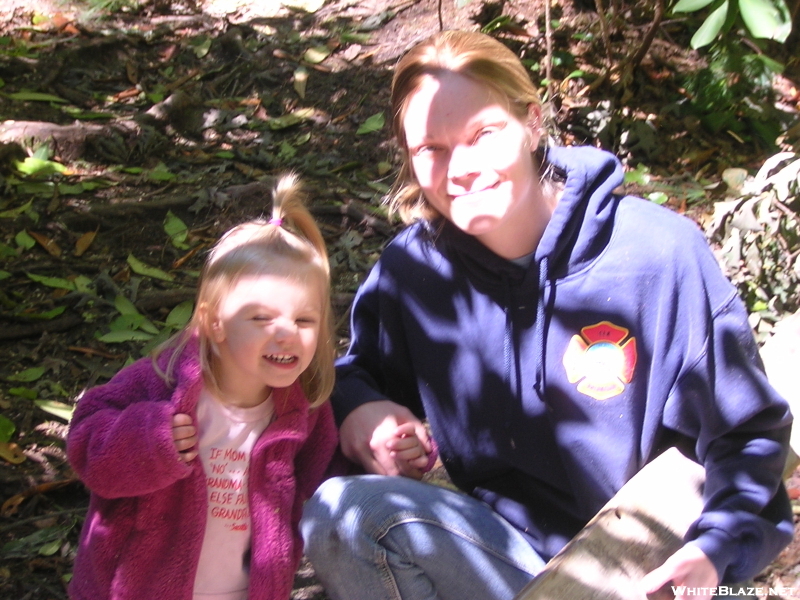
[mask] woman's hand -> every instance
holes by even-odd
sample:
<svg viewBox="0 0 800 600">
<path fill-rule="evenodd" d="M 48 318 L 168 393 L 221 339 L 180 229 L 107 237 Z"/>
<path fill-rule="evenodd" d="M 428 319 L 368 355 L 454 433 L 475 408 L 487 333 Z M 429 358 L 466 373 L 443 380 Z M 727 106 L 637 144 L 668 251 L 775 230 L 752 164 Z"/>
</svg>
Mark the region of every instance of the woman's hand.
<svg viewBox="0 0 800 600">
<path fill-rule="evenodd" d="M 642 581 L 645 593 L 654 593 L 666 584 L 670 584 L 673 588 L 675 600 L 707 600 L 714 597 L 713 589 L 719 585 L 719 577 L 713 564 L 699 547 L 689 544 L 683 547 L 666 560 L 664 564 L 647 574 Z M 690 589 L 696 593 L 690 594 Z"/>
<path fill-rule="evenodd" d="M 340 436 L 342 451 L 349 459 L 362 465 L 368 473 L 387 475 L 403 475 L 419 479 L 423 475 L 419 465 L 422 461 L 419 455 L 412 460 L 408 460 L 421 449 L 427 454 L 432 450 L 426 430 L 421 422 L 407 408 L 388 400 L 365 403 L 354 410 L 346 417 L 340 429 Z M 423 465 L 427 463 L 427 455 Z"/>
<path fill-rule="evenodd" d="M 182 413 L 173 415 L 172 422 L 173 441 L 178 452 L 181 460 L 187 463 L 194 459 L 199 454 L 196 447 L 198 440 L 196 428 L 192 423 L 190 415 Z"/>
</svg>

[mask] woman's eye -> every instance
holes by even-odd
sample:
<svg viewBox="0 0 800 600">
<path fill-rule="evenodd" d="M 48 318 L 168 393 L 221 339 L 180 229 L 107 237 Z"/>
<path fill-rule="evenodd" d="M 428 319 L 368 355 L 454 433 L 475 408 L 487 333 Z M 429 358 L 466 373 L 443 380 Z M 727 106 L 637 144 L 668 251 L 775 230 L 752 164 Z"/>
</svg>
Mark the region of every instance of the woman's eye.
<svg viewBox="0 0 800 600">
<path fill-rule="evenodd" d="M 485 128 L 479 131 L 476 137 L 476 142 L 484 140 L 488 138 L 498 131 L 498 129 L 493 127 L 491 128 Z"/>
<path fill-rule="evenodd" d="M 422 146 L 415 149 L 414 154 L 416 156 L 430 155 L 441 149 L 437 146 L 429 145 L 425 145 L 427 146 Z"/>
</svg>

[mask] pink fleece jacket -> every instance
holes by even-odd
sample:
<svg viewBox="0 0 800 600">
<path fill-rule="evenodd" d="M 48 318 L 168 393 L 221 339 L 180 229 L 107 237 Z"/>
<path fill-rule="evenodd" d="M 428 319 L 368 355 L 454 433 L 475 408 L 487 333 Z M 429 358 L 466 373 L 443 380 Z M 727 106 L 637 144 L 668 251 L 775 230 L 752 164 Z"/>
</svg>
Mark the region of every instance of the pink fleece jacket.
<svg viewBox="0 0 800 600">
<path fill-rule="evenodd" d="M 172 441 L 171 417 L 178 412 L 195 415 L 199 392 L 203 385 L 195 344 L 189 344 L 177 360 L 174 386 L 169 386 L 156 374 L 149 358 L 142 359 L 119 372 L 110 382 L 87 391 L 77 404 L 67 440 L 67 454 L 73 467 L 91 492 L 90 505 L 82 531 L 69 592 L 74 600 L 190 600 L 205 528 L 207 505 L 205 475 L 199 458 L 186 465 L 181 461 Z M 321 482 L 337 445 L 337 434 L 329 403 L 311 411 L 298 382 L 289 388 L 274 390 L 275 418 L 256 443 L 250 461 L 249 488 L 252 529 L 249 600 L 288 600 L 303 547 L 297 529 L 303 503 Z"/>
</svg>

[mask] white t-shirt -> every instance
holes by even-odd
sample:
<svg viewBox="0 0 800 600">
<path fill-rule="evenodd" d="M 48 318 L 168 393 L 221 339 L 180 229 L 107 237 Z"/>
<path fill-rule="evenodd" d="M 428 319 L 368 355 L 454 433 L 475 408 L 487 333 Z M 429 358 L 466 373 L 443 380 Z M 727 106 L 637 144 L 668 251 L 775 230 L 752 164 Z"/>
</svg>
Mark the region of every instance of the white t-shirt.
<svg viewBox="0 0 800 600">
<path fill-rule="evenodd" d="M 199 433 L 199 455 L 205 472 L 208 497 L 208 511 L 207 522 L 194 589 L 194 600 L 246 600 L 249 580 L 249 552 L 251 540 L 251 526 L 247 484 L 250 455 L 254 444 L 271 420 L 273 412 L 272 396 L 254 408 L 242 408 L 226 405 L 205 389 L 200 394 L 197 411 L 197 425 Z"/>
</svg>

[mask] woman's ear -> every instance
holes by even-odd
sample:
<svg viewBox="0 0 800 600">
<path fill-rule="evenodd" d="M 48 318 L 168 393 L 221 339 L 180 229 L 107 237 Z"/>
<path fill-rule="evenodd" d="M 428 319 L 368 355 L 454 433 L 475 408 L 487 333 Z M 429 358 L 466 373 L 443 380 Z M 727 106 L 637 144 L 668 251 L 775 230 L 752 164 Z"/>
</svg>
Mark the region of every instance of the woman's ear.
<svg viewBox="0 0 800 600">
<path fill-rule="evenodd" d="M 541 106 L 537 103 L 529 103 L 527 109 L 528 116 L 526 124 L 530 138 L 531 145 L 530 149 L 532 153 L 537 150 L 542 133 L 542 113 Z"/>
</svg>

